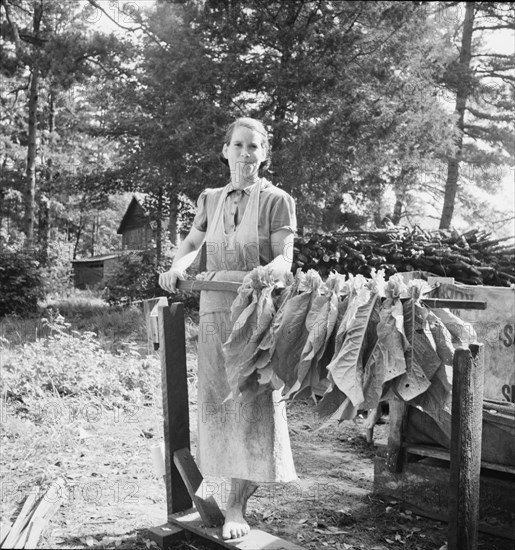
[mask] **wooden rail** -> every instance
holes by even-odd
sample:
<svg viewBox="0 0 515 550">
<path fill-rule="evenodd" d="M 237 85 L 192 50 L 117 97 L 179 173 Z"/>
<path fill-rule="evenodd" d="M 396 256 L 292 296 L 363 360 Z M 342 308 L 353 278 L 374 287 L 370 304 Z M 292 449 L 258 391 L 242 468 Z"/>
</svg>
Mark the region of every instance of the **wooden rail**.
<svg viewBox="0 0 515 550">
<path fill-rule="evenodd" d="M 226 281 L 183 280 L 177 280 L 177 289 L 183 291 L 196 291 L 209 290 L 237 292 L 241 285 L 241 283 Z M 486 301 L 453 299 L 425 298 L 420 299 L 426 306 L 434 308 L 469 309 L 486 309 L 487 305 Z"/>
</svg>

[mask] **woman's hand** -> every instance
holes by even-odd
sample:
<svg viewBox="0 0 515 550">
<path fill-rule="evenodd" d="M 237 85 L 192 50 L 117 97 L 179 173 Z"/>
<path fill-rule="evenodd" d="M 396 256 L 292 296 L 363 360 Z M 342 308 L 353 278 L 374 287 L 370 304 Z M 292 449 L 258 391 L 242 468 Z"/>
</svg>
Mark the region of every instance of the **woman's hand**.
<svg viewBox="0 0 515 550">
<path fill-rule="evenodd" d="M 180 269 L 172 267 L 166 272 L 160 274 L 159 279 L 159 285 L 165 290 L 169 292 L 176 292 L 177 288 L 176 289 L 177 279 L 184 280 L 184 272 Z"/>
</svg>

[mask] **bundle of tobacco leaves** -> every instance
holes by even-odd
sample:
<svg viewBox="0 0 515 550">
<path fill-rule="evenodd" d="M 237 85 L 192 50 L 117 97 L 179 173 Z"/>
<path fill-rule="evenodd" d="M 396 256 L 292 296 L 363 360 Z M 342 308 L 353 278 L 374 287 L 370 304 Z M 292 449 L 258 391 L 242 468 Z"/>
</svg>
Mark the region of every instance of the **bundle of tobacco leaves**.
<svg viewBox="0 0 515 550">
<path fill-rule="evenodd" d="M 247 276 L 232 307 L 234 327 L 229 338 L 223 347 L 232 397 L 250 400 L 264 391 L 281 390 L 285 399 L 314 396 L 322 378 L 326 377 L 330 385 L 317 406 L 320 417 L 338 421 L 355 418 L 359 410 L 373 409 L 382 401 L 399 398 L 429 413 L 446 432 L 449 425 L 453 346 L 475 341 L 476 337 L 471 326 L 444 309 L 429 309 L 421 300 L 432 288 L 423 279 L 414 279 L 406 283 L 401 275 L 393 275 L 386 283 L 383 271 L 372 271 L 370 278 L 332 273 L 324 283 L 317 271 L 297 272 L 278 294 L 277 285 L 264 268 L 258 268 Z"/>
<path fill-rule="evenodd" d="M 272 278 L 269 271 L 259 266 L 248 274 L 244 280 L 232 305 L 231 312 L 233 327 L 228 340 L 224 343 L 222 348 L 224 354 L 227 374 L 232 398 L 242 398 L 247 401 L 252 399 L 270 386 L 274 389 L 282 388 L 283 382 L 279 380 L 270 367 L 271 349 L 273 345 L 273 333 L 270 328 L 275 316 L 276 308 L 272 294 L 277 284 Z"/>
</svg>

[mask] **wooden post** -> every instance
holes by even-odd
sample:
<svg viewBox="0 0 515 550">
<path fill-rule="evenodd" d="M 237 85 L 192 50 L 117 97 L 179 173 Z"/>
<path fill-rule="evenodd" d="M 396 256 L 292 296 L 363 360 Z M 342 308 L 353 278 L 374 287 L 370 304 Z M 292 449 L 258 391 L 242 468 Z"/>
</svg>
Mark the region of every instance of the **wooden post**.
<svg viewBox="0 0 515 550">
<path fill-rule="evenodd" d="M 390 471 L 394 473 L 398 473 L 402 472 L 405 452 L 402 445 L 403 433 L 407 412 L 407 405 L 402 399 L 393 399 L 389 401 L 389 433 L 387 445 L 387 464 Z"/>
<path fill-rule="evenodd" d="M 152 316 L 152 311 L 156 305 L 159 301 L 159 297 L 150 299 L 143 300 L 143 310 L 147 332 L 147 337 L 148 349 L 149 355 L 152 351 L 156 351 L 158 348 L 158 327 L 157 318 Z"/>
<path fill-rule="evenodd" d="M 174 303 L 169 307 L 163 304 L 158 306 L 159 335 L 162 378 L 164 429 L 167 508 L 168 521 L 174 513 L 191 508 L 192 502 L 181 475 L 174 463 L 173 455 L 176 450 L 190 447 L 188 397 L 184 318 L 184 307 L 182 303 Z"/>
<path fill-rule="evenodd" d="M 450 484 L 448 538 L 448 550 L 475 550 L 477 546 L 482 431 L 484 365 L 483 344 L 470 344 L 468 348 L 459 348 L 455 350 L 453 368 L 452 408 L 450 458 Z"/>
</svg>

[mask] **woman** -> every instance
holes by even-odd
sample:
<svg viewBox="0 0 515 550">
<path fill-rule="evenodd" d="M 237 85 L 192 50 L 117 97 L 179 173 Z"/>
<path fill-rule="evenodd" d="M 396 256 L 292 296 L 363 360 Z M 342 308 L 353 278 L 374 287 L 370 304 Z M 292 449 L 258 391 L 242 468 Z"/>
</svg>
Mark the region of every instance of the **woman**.
<svg viewBox="0 0 515 550">
<path fill-rule="evenodd" d="M 281 279 L 291 268 L 294 234 L 296 230 L 295 206 L 292 197 L 259 176 L 259 170 L 269 164 L 270 150 L 267 132 L 261 122 L 250 118 L 240 118 L 230 125 L 226 133 L 221 158 L 230 168 L 231 182 L 223 188 L 208 189 L 199 196 L 197 213 L 190 233 L 180 246 L 169 271 L 160 275 L 159 283 L 163 289 L 172 292 L 176 289 L 176 281 L 183 278 L 185 270 L 190 266 L 202 244 L 206 242 L 206 280 L 242 282 L 245 276 L 259 265 L 267 267 L 275 278 Z M 223 538 L 240 538 L 250 531 L 244 517 L 247 500 L 261 482 L 288 482 L 297 479 L 291 452 L 284 405 L 280 400 L 280 391 L 261 394 L 250 404 L 226 399 L 230 392 L 221 348 L 231 332 L 231 305 L 237 295 L 233 292 L 202 291 L 200 301 L 200 317 L 198 355 L 199 467 L 205 476 L 231 477 L 231 490 L 226 509 Z"/>
</svg>

